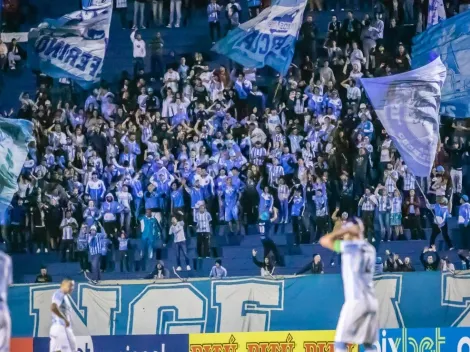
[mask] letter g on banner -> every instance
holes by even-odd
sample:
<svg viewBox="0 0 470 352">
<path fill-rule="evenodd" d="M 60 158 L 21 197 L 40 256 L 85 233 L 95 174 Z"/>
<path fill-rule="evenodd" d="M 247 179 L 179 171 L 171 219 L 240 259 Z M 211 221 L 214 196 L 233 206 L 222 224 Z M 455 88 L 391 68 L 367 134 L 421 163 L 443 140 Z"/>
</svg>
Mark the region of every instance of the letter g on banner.
<svg viewBox="0 0 470 352">
<path fill-rule="evenodd" d="M 129 303 L 129 313 L 127 331 L 127 335 L 160 334 L 177 334 L 200 333 L 205 332 L 207 320 L 208 300 L 203 294 L 192 285 L 188 283 L 181 284 L 166 284 L 150 285 L 143 290 L 140 294 Z"/>
<path fill-rule="evenodd" d="M 215 332 L 246 331 L 248 326 L 251 331 L 270 331 L 271 315 L 272 311 L 284 311 L 284 280 L 275 281 L 271 280 L 255 279 L 243 279 L 236 280 L 212 282 L 211 295 L 211 308 L 216 308 L 216 315 Z"/>
</svg>

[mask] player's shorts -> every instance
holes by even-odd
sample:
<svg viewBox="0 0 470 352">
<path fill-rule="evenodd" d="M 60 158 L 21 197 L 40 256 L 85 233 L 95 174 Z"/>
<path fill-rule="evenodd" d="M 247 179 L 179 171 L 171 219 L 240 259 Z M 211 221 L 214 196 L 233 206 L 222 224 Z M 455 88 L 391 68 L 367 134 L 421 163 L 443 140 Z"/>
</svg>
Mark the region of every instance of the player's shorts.
<svg viewBox="0 0 470 352">
<path fill-rule="evenodd" d="M 235 203 L 234 205 L 225 205 L 225 215 L 224 220 L 228 222 L 231 221 L 238 221 L 238 207 Z"/>
<path fill-rule="evenodd" d="M 2 312 L 0 315 L 0 352 L 10 352 L 10 348 L 11 328 L 11 320 L 9 312 Z"/>
<path fill-rule="evenodd" d="M 55 324 L 51 326 L 50 333 L 50 352 L 58 352 L 56 351 L 65 352 L 76 352 L 77 350 L 75 337 L 71 328 L 67 328 L 64 326 L 59 324 Z"/>
<path fill-rule="evenodd" d="M 350 301 L 346 301 L 343 306 L 341 311 L 336 330 L 335 342 L 339 342 L 353 344 L 374 344 L 378 339 L 379 323 L 378 308 L 378 304 L 376 300 L 370 302 L 359 300 L 354 300 Z"/>
</svg>

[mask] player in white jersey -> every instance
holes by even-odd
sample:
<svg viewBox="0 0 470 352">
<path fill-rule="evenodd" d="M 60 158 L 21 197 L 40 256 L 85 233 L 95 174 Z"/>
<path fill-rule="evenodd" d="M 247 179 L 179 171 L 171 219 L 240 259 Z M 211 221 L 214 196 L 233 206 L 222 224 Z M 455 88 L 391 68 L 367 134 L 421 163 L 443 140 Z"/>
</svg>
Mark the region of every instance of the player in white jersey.
<svg viewBox="0 0 470 352">
<path fill-rule="evenodd" d="M 74 287 L 74 281 L 69 279 L 63 279 L 60 289 L 53 294 L 51 307 L 52 317 L 52 324 L 50 330 L 50 352 L 77 352 L 76 341 L 71 324 L 71 316 L 72 308 L 69 296 L 73 291 Z"/>
<path fill-rule="evenodd" d="M 375 248 L 364 239 L 364 227 L 361 219 L 353 218 L 337 230 L 320 238 L 320 244 L 324 247 L 341 253 L 342 273 L 345 301 L 337 324 L 335 340 L 335 352 L 347 352 L 347 344 L 363 344 L 365 352 L 377 351 L 374 345 L 378 338 L 379 321 L 378 316 L 378 305 L 373 284 L 373 280 L 376 258 Z"/>
<path fill-rule="evenodd" d="M 7 298 L 8 296 L 8 289 L 12 282 L 12 264 L 11 259 L 8 255 L 1 251 L 0 252 L 0 352 L 10 352 L 11 325 L 11 321 Z"/>
</svg>

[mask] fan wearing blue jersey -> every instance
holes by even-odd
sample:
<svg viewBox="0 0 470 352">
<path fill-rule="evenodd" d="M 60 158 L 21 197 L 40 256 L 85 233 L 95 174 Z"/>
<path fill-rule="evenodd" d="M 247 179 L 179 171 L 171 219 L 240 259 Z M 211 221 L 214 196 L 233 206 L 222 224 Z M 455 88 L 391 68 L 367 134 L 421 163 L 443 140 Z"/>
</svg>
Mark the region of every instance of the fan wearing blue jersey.
<svg viewBox="0 0 470 352">
<path fill-rule="evenodd" d="M 240 228 L 239 219 L 239 194 L 237 189 L 233 186 L 231 177 L 226 177 L 225 184 L 219 192 L 220 202 L 222 202 L 224 211 L 224 220 L 229 224 L 230 232 L 232 233 L 239 232 Z"/>
<path fill-rule="evenodd" d="M 71 316 L 72 308 L 69 296 L 74 291 L 74 281 L 69 279 L 63 279 L 60 288 L 53 294 L 51 307 L 52 317 L 52 324 L 50 330 L 50 352 L 77 352 L 76 340 L 72 329 L 71 320 Z"/>
<path fill-rule="evenodd" d="M 277 265 L 283 265 L 282 258 L 275 243 L 271 237 L 271 225 L 277 220 L 278 216 L 278 211 L 276 207 L 273 207 L 271 213 L 267 211 L 261 213 L 259 219 L 258 224 L 258 228 L 260 235 L 260 239 L 262 243 L 264 251 L 264 257 L 266 258 L 271 251 L 274 256 Z"/>
<path fill-rule="evenodd" d="M 379 322 L 378 311 L 378 302 L 375 296 L 373 281 L 376 259 L 376 249 L 364 239 L 364 225 L 360 219 L 353 218 L 340 228 L 320 238 L 320 244 L 324 247 L 342 253 L 342 273 L 345 301 L 342 308 L 336 329 L 335 344 L 335 352 L 348 352 L 347 344 L 353 344 L 363 345 L 365 352 L 377 351 L 376 344 L 378 337 Z"/>
<path fill-rule="evenodd" d="M 0 352 L 10 352 L 11 323 L 11 319 L 9 310 L 8 305 L 8 289 L 12 282 L 12 263 L 11 259 L 8 255 L 1 251 L 0 252 L 0 273 L 1 271 L 0 280 Z"/>
</svg>

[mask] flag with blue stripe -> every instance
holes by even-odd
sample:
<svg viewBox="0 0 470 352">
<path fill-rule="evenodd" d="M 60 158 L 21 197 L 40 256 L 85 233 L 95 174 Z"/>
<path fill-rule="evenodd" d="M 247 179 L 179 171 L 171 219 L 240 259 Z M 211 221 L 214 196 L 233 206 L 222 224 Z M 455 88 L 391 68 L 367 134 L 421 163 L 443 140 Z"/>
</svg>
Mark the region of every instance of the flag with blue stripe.
<svg viewBox="0 0 470 352">
<path fill-rule="evenodd" d="M 470 85 L 470 53 L 470 11 L 467 11 L 434 25 L 413 39 L 412 56 L 412 68 L 417 68 L 425 65 L 437 57 L 440 56 L 447 69 L 447 76 L 442 90 L 441 115 L 457 118 L 463 118 L 470 117 L 470 91 L 468 88 Z"/>
<path fill-rule="evenodd" d="M 425 177 L 429 176 L 435 157 L 439 136 L 439 108 L 441 97 L 441 91 L 446 75 L 446 69 L 441 60 L 438 58 L 427 65 L 412 71 L 390 76 L 366 79 L 360 80 L 383 126 L 393 141 L 406 165 L 415 176 Z"/>
<path fill-rule="evenodd" d="M 306 0 L 277 0 L 268 8 L 263 11 L 256 17 L 242 24 L 238 27 L 229 32 L 227 36 L 215 44 L 212 50 L 228 57 L 232 60 L 248 68 L 259 68 L 269 65 L 282 74 L 286 73 L 292 60 L 294 53 L 295 45 L 300 27 L 302 23 L 304 10 L 306 5 Z"/>
<path fill-rule="evenodd" d="M 65 15 L 57 19 L 46 19 L 38 27 L 31 30 L 28 37 L 29 61 L 32 68 L 37 69 L 55 78 L 68 78 L 76 82 L 85 89 L 89 88 L 95 83 L 99 82 L 108 41 L 112 14 L 112 0 L 82 0 L 83 9 Z"/>
<path fill-rule="evenodd" d="M 28 153 L 28 144 L 34 139 L 32 133 L 33 124 L 29 121 L 17 119 L 4 118 L 0 118 L 0 214 L 3 214 L 10 204 L 12 199 L 18 188 L 17 180 L 19 176 Z"/>
</svg>

